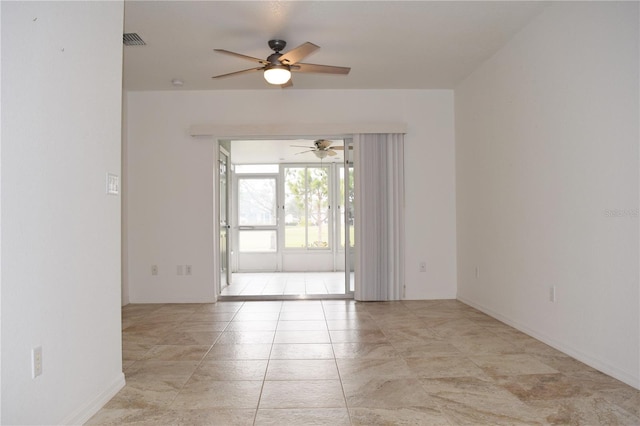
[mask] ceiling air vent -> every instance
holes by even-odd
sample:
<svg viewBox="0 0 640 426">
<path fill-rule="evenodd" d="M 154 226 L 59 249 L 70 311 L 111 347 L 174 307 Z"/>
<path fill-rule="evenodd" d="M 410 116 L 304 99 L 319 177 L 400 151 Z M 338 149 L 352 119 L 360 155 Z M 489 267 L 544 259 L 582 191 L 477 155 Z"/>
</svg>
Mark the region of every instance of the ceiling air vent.
<svg viewBox="0 0 640 426">
<path fill-rule="evenodd" d="M 124 34 L 123 35 L 123 42 L 125 46 L 142 45 L 147 45 L 137 33 L 126 33 Z"/>
</svg>

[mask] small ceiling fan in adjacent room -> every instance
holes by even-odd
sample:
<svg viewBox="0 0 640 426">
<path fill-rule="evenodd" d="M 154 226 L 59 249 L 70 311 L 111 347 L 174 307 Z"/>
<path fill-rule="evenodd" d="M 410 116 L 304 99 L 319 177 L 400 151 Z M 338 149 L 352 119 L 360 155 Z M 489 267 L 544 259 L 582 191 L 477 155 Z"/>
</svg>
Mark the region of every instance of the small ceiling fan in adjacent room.
<svg viewBox="0 0 640 426">
<path fill-rule="evenodd" d="M 252 68 L 225 74 L 215 76 L 211 78 L 220 78 L 238 75 L 260 71 L 264 71 L 264 77 L 267 82 L 274 85 L 278 85 L 284 88 L 292 86 L 291 75 L 292 72 L 307 73 L 340 74 L 345 75 L 350 72 L 350 68 L 334 66 L 312 64 L 299 62 L 319 48 L 317 45 L 307 42 L 283 54 L 281 51 L 286 47 L 286 42 L 282 40 L 269 40 L 268 45 L 274 52 L 265 60 L 237 53 L 222 49 L 213 49 L 217 52 L 223 53 L 259 63 L 261 67 Z"/>
<path fill-rule="evenodd" d="M 337 155 L 336 150 L 344 150 L 344 146 L 332 146 L 333 142 L 325 139 L 319 139 L 314 142 L 314 146 L 307 146 L 291 145 L 292 147 L 309 148 L 308 150 L 300 152 L 296 154 L 301 154 L 309 152 L 313 152 L 318 158 L 322 159 L 328 156 L 333 156 Z"/>
</svg>

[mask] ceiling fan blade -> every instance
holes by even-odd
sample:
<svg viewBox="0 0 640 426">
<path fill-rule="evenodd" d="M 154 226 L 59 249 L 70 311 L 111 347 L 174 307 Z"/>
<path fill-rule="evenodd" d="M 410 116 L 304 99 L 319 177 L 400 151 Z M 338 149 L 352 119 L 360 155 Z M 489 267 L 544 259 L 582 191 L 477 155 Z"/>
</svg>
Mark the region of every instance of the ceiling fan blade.
<svg viewBox="0 0 640 426">
<path fill-rule="evenodd" d="M 346 148 L 343 146 L 335 146 L 333 147 L 332 148 L 332 149 L 337 150 L 343 150 Z M 351 144 L 349 147 L 350 151 L 351 149 L 352 151 L 353 147 Z"/>
<path fill-rule="evenodd" d="M 327 152 L 329 156 L 336 156 L 337 154 L 333 149 L 329 149 L 325 151 Z"/>
<path fill-rule="evenodd" d="M 214 51 L 222 53 L 229 55 L 238 57 L 265 65 L 269 64 L 269 62 L 265 60 L 233 52 L 223 49 L 214 49 Z"/>
<path fill-rule="evenodd" d="M 311 150 L 309 150 L 296 153 L 295 155 L 301 154 L 309 152 L 314 152 L 317 150 L 313 149 Z"/>
<path fill-rule="evenodd" d="M 247 69 L 230 73 L 214 76 L 211 78 L 219 78 L 226 77 L 248 73 L 258 71 L 260 71 L 264 69 L 263 67 L 258 67 L 260 68 L 255 68 Z"/>
<path fill-rule="evenodd" d="M 285 88 L 292 87 L 293 85 L 292 79 L 290 78 L 287 82 L 279 86 L 284 89 Z"/>
<path fill-rule="evenodd" d="M 303 148 L 314 149 L 314 147 L 306 146 L 290 145 L 290 147 L 299 147 Z"/>
<path fill-rule="evenodd" d="M 312 64 L 302 63 L 297 63 L 291 67 L 291 71 L 295 72 L 310 73 L 319 73 L 338 74 L 342 74 L 347 75 L 350 71 L 350 67 L 343 67 L 323 65 Z"/>
<path fill-rule="evenodd" d="M 279 57 L 279 61 L 286 65 L 290 65 L 294 64 L 303 59 L 312 53 L 320 47 L 310 42 L 306 42 L 284 54 Z"/>
</svg>

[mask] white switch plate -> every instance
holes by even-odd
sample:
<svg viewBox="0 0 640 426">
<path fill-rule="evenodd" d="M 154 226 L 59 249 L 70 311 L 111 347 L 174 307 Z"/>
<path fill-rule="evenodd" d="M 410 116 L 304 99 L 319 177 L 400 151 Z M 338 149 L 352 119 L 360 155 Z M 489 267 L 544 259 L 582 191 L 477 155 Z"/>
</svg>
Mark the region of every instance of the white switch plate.
<svg viewBox="0 0 640 426">
<path fill-rule="evenodd" d="M 43 347 L 39 346 L 32 349 L 32 379 L 42 375 L 42 348 Z"/>
<path fill-rule="evenodd" d="M 118 195 L 119 193 L 119 176 L 108 172 L 107 177 L 107 194 L 112 195 Z"/>
</svg>

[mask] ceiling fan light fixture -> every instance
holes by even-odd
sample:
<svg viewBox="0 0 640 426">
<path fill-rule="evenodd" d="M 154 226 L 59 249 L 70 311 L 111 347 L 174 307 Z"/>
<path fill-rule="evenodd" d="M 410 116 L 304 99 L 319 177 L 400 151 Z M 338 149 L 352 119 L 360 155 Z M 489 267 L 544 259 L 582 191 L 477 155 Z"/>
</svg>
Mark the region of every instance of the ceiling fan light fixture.
<svg viewBox="0 0 640 426">
<path fill-rule="evenodd" d="M 324 159 L 328 154 L 328 152 L 324 150 L 315 150 L 317 151 L 313 151 L 316 156 L 320 159 Z"/>
<path fill-rule="evenodd" d="M 287 66 L 281 65 L 273 65 L 264 70 L 264 77 L 266 81 L 270 84 L 275 85 L 282 85 L 286 83 L 291 79 L 291 73 Z"/>
</svg>

